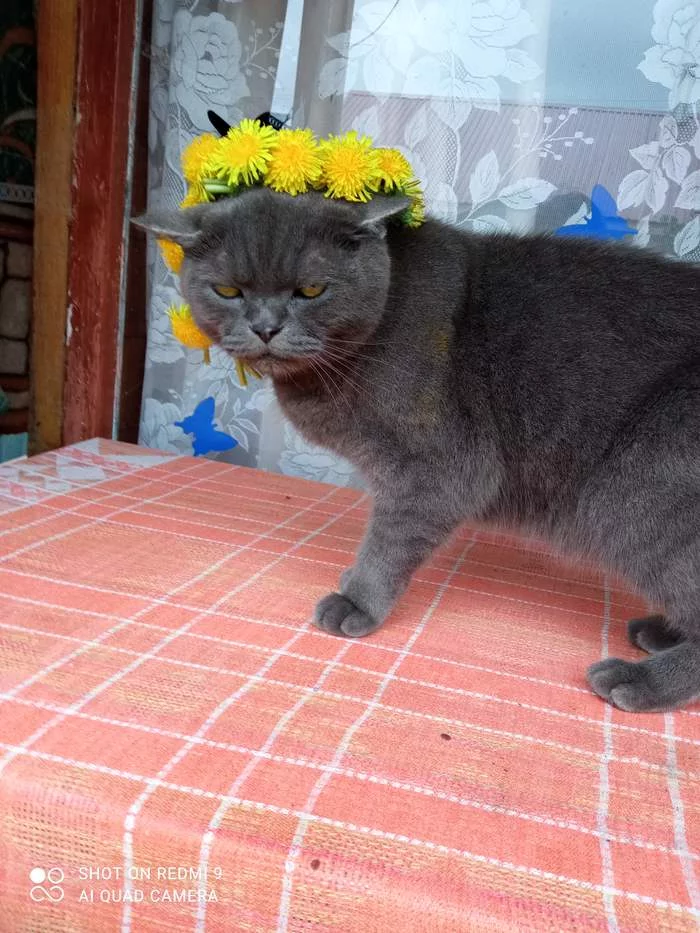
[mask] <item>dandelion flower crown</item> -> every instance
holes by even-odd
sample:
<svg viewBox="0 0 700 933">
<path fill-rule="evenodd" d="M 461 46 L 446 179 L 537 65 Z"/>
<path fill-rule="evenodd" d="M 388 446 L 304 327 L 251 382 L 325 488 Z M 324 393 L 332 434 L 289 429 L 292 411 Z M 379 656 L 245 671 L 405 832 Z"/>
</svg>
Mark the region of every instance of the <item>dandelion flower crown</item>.
<svg viewBox="0 0 700 933">
<path fill-rule="evenodd" d="M 409 199 L 408 206 L 396 217 L 407 226 L 419 227 L 425 216 L 422 190 L 407 159 L 396 149 L 374 147 L 371 139 L 354 131 L 318 140 L 310 129 L 289 129 L 268 113 L 254 120 L 246 119 L 232 127 L 211 111 L 209 118 L 219 135 L 205 133 L 195 138 L 182 153 L 182 169 L 188 188 L 182 208 L 235 196 L 252 187 L 266 187 L 293 196 L 315 190 L 323 193 L 325 197 L 353 202 L 367 202 L 376 195 L 397 196 Z M 186 304 L 169 310 L 174 335 L 186 346 L 204 350 L 206 360 L 211 342 L 197 327 Z M 179 273 L 185 253 L 178 244 L 160 239 L 159 243 L 164 261 L 175 274 Z M 247 385 L 245 364 L 237 363 L 238 373 L 242 383 Z"/>
</svg>

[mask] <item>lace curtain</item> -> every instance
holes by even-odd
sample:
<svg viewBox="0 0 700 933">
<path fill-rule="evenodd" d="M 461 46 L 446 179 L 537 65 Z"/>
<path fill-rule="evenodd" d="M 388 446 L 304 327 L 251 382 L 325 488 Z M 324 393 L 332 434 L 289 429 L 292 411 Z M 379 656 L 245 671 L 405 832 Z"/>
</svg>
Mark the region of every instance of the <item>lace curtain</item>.
<svg viewBox="0 0 700 933">
<path fill-rule="evenodd" d="M 267 111 L 291 115 L 291 126 L 309 126 L 320 135 L 353 128 L 405 153 L 423 183 L 429 213 L 473 231 L 547 231 L 626 240 L 687 261 L 700 261 L 700 3 L 684 0 L 589 0 L 361 0 L 155 0 L 151 81 L 149 195 L 151 206 L 175 206 L 184 195 L 178 155 L 193 136 L 211 129 L 205 113 L 212 108 L 230 122 Z M 270 386 L 260 381 L 240 388 L 228 357 L 214 349 L 210 366 L 202 364 L 200 352 L 184 350 L 170 335 L 166 308 L 180 300 L 175 279 L 152 247 L 150 269 L 149 329 L 140 441 L 150 447 L 191 453 L 193 440 L 177 425 L 205 399 L 213 399 L 216 427 L 236 442 L 231 450 L 210 455 L 227 461 L 343 485 L 362 483 L 349 464 L 306 443 L 281 417 Z"/>
</svg>

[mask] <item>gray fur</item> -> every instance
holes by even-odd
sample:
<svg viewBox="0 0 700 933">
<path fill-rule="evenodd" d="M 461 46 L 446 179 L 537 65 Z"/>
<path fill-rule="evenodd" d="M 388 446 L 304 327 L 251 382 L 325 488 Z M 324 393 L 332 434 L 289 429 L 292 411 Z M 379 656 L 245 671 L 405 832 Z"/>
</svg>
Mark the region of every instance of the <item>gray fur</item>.
<svg viewBox="0 0 700 933">
<path fill-rule="evenodd" d="M 307 438 L 351 460 L 365 473 L 374 493 L 374 513 L 353 567 L 344 574 L 338 592 L 323 598 L 316 609 L 316 625 L 337 635 L 363 636 L 380 626 L 421 562 L 465 519 L 546 536 L 563 551 L 592 558 L 625 577 L 665 615 L 631 623 L 630 639 L 653 654 L 640 664 L 609 659 L 589 668 L 589 683 L 599 695 L 626 710 L 672 710 L 700 694 L 700 270 L 624 247 L 555 237 L 476 237 L 430 220 L 416 231 L 384 221 L 404 204 L 380 198 L 366 206 L 326 200 L 317 193 L 293 198 L 258 189 L 217 204 L 141 221 L 143 226 L 183 243 L 186 253 L 181 285 L 199 324 L 221 346 L 272 377 L 279 402 L 289 419 Z M 309 300 L 294 296 L 295 287 L 318 283 L 328 285 L 322 296 Z M 241 286 L 243 298 L 223 300 L 212 291 L 213 283 Z M 266 344 L 257 334 L 263 329 L 273 336 Z"/>
</svg>

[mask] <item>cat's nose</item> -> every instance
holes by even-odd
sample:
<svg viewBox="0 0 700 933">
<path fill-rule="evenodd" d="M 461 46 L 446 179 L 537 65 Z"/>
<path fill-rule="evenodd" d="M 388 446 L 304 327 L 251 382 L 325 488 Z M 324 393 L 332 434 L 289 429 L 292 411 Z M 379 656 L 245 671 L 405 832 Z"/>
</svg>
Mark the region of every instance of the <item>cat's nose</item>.
<svg viewBox="0 0 700 933">
<path fill-rule="evenodd" d="M 251 329 L 265 344 L 269 343 L 274 336 L 280 332 L 281 328 L 271 328 L 264 325 L 251 324 Z"/>
</svg>

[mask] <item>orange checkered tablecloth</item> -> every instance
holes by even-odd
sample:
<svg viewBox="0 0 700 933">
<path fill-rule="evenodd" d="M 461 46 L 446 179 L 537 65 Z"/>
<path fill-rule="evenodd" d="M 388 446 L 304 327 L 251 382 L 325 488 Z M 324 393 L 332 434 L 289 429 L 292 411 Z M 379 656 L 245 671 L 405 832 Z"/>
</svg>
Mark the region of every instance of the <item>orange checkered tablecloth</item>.
<svg viewBox="0 0 700 933">
<path fill-rule="evenodd" d="M 692 931 L 700 918 L 700 712 L 697 707 L 671 715 L 629 715 L 603 704 L 585 688 L 584 667 L 607 653 L 635 657 L 625 638 L 625 620 L 644 606 L 591 571 L 564 565 L 541 549 L 465 529 L 421 571 L 388 624 L 363 641 L 335 639 L 309 626 L 313 601 L 334 587 L 362 535 L 369 501 L 356 491 L 108 442 L 94 441 L 0 468 L 0 931 L 81 931 L 310 931 L 348 933 L 499 931 Z"/>
</svg>

